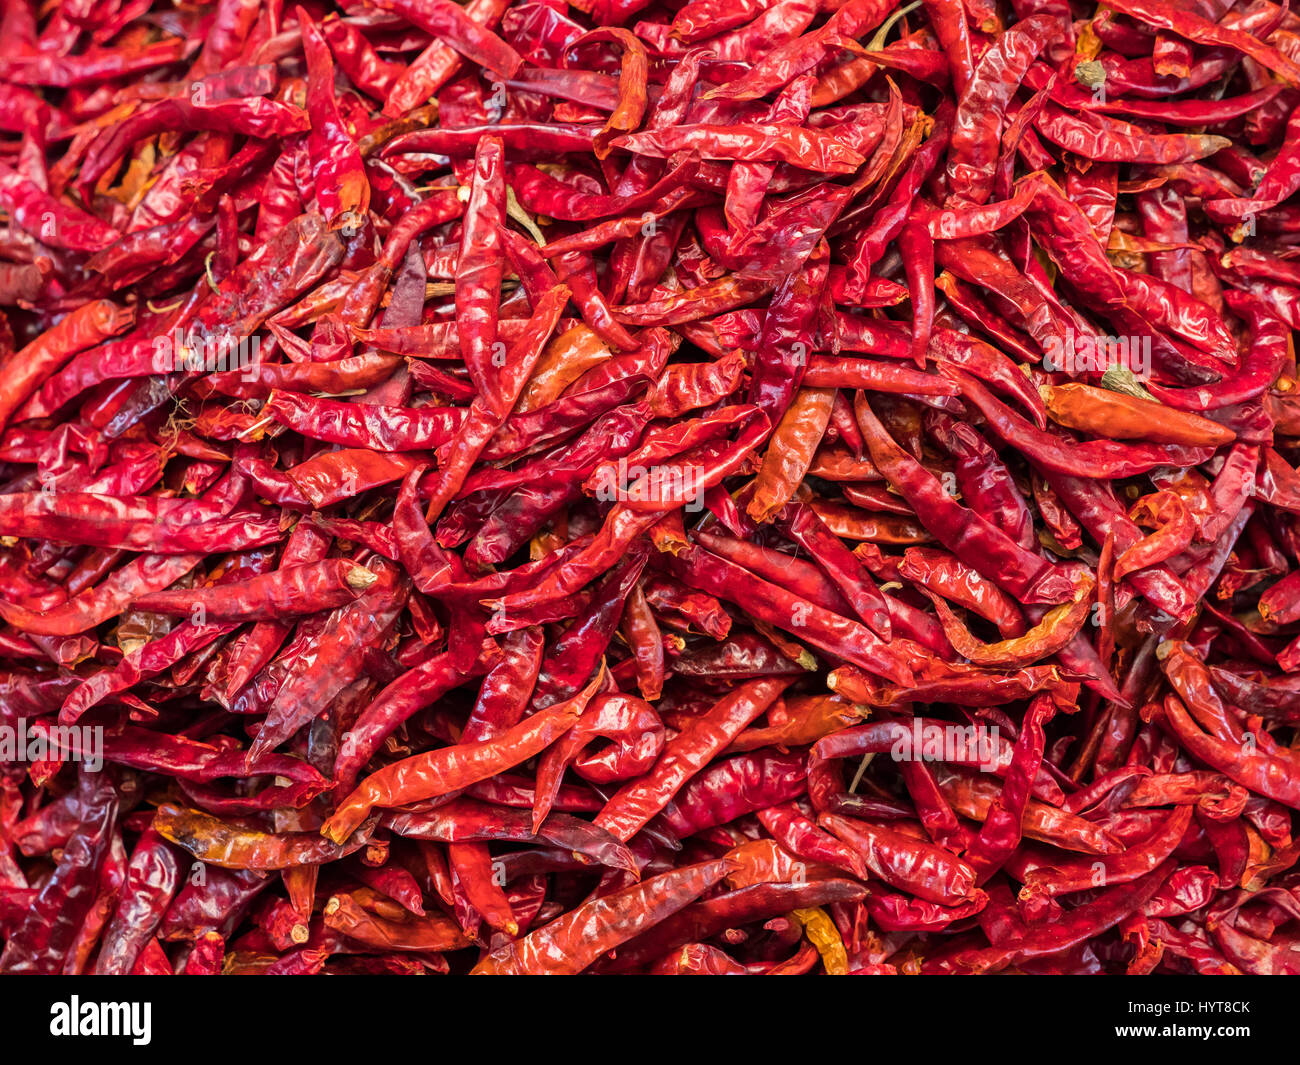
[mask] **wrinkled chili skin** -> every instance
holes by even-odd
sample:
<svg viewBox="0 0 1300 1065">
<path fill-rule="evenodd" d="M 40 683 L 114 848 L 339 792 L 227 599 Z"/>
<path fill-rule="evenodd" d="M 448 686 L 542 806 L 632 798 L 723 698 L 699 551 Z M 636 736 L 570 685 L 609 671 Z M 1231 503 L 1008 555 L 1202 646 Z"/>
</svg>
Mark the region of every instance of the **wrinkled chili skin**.
<svg viewBox="0 0 1300 1065">
<path fill-rule="evenodd" d="M 78 792 L 78 825 L 68 841 L 54 873 L 38 893 L 21 925 L 6 937 L 4 952 L 0 956 L 0 970 L 7 973 L 54 974 L 62 972 L 66 953 L 71 948 L 81 921 L 92 903 L 97 879 L 110 847 L 110 836 L 119 813 L 119 801 L 115 790 L 105 778 L 92 785 L 87 773 Z"/>
<path fill-rule="evenodd" d="M 643 0 L 376 0 L 368 6 L 11 0 L 0 28 L 0 732 L 36 746 L 0 756 L 0 971 L 37 974 L 1288 974 L 1300 971 L 1294 812 L 1300 804 L 1300 404 L 1293 334 L 1300 326 L 1300 23 L 1286 5 L 1120 0 L 1093 8 L 1050 0 L 700 0 L 663 6 Z"/>
</svg>

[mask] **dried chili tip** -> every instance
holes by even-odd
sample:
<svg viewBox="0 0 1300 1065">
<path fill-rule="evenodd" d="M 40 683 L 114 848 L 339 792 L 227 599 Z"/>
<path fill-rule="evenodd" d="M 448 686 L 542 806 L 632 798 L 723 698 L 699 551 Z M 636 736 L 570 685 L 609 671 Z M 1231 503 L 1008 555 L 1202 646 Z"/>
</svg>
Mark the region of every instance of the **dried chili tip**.
<svg viewBox="0 0 1300 1065">
<path fill-rule="evenodd" d="M 1141 385 L 1140 380 L 1132 371 L 1125 367 L 1115 366 L 1107 369 L 1103 374 L 1100 380 L 1100 385 L 1104 388 L 1137 398 L 1154 401 L 1154 397 Z M 1022 365 L 1020 369 L 1028 369 Z"/>
<path fill-rule="evenodd" d="M 799 647 L 799 654 L 795 660 L 798 665 L 806 671 L 813 672 L 819 668 L 819 664 L 815 655 L 806 648 Z M 797 645 L 792 644 L 791 649 Z"/>
<path fill-rule="evenodd" d="M 1074 72 L 1076 81 L 1087 89 L 1094 89 L 1105 84 L 1107 77 L 1105 67 L 1099 60 L 1085 60 L 1076 64 Z"/>
<path fill-rule="evenodd" d="M 855 705 L 863 705 L 856 696 L 872 691 L 872 686 L 862 671 L 848 667 L 841 667 L 827 673 L 826 685 L 831 691 L 853 700 Z M 851 668 L 852 672 L 845 672 Z"/>
<path fill-rule="evenodd" d="M 1016 895 L 1017 900 L 1022 903 L 1042 902 L 1053 897 L 1049 889 L 1042 883 L 1030 883 L 1022 886 Z M 1104 876 L 1099 870 L 1098 877 Z"/>
<path fill-rule="evenodd" d="M 369 588 L 379 580 L 379 576 L 372 571 L 362 566 L 357 566 L 350 570 L 345 578 L 346 583 L 352 588 L 359 591 Z"/>
<path fill-rule="evenodd" d="M 676 556 L 692 545 L 686 536 L 683 522 L 680 511 L 672 511 L 648 530 L 647 534 L 657 551 Z"/>
</svg>

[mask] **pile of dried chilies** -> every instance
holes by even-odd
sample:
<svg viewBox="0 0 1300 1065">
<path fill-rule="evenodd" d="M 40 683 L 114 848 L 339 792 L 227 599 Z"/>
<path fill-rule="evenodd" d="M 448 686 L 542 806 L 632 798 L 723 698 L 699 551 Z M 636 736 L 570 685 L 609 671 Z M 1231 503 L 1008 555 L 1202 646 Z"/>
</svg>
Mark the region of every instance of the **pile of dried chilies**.
<svg viewBox="0 0 1300 1065">
<path fill-rule="evenodd" d="M 1297 973 L 1300 965 L 1300 504 L 1300 416 L 1292 338 L 1300 313 L 1300 14 L 1266 0 L 668 0 L 358 0 L 342 3 L 2 0 L 0 26 L 0 971 L 10 973 Z"/>
</svg>

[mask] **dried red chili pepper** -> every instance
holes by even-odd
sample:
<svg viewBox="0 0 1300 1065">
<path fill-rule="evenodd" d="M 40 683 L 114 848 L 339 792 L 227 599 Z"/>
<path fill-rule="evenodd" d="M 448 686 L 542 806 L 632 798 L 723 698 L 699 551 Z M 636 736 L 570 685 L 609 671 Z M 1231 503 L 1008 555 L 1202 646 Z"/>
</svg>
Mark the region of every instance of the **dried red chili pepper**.
<svg viewBox="0 0 1300 1065">
<path fill-rule="evenodd" d="M 719 861 L 674 870 L 656 878 L 593 901 L 511 945 L 489 956 L 473 970 L 477 975 L 522 974 L 557 974 L 581 972 L 600 956 L 688 905 L 727 873 L 730 863 Z"/>
<path fill-rule="evenodd" d="M 1125 0 L 1092 14 L 1046 0 L 997 9 L 986 0 L 598 2 L 380 0 L 368 14 L 236 0 L 163 14 L 139 3 L 8 4 L 0 24 L 12 51 L 0 65 L 0 202 L 10 223 L 0 239 L 0 721 L 44 745 L 0 774 L 0 969 L 76 973 L 611 971 L 766 973 L 1295 971 L 1293 726 L 1300 721 L 1300 476 L 1293 329 L 1300 321 L 1297 21 L 1281 7 Z M 93 746 L 75 728 L 102 728 L 103 775 L 84 771 Z M 909 752 L 914 729 L 962 743 Z M 182 881 L 177 847 L 201 861 L 205 879 Z"/>
<path fill-rule="evenodd" d="M 339 842 L 346 841 L 375 806 L 398 806 L 449 793 L 476 781 L 489 778 L 524 761 L 543 750 L 574 725 L 590 696 L 588 692 L 547 708 L 497 737 L 474 744 L 457 745 L 400 762 L 365 779 L 355 792 L 343 799 L 322 832 Z"/>
</svg>

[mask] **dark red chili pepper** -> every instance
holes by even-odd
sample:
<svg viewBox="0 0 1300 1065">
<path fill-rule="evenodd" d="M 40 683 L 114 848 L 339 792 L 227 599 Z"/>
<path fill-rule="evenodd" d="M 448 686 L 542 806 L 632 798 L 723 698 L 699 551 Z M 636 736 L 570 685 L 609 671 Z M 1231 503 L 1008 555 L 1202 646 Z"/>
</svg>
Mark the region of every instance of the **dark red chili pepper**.
<svg viewBox="0 0 1300 1065">
<path fill-rule="evenodd" d="M 567 9 L 523 0 L 378 0 L 369 12 L 226 0 L 206 8 L 75 1 L 4 6 L 0 71 L 0 311 L 0 969 L 62 973 L 665 972 L 1293 972 L 1300 649 L 1300 405 L 1291 331 L 1299 325 L 1300 51 L 1286 5 L 1122 0 L 1092 13 L 1052 0 L 983 1 L 579 0 Z"/>
</svg>

